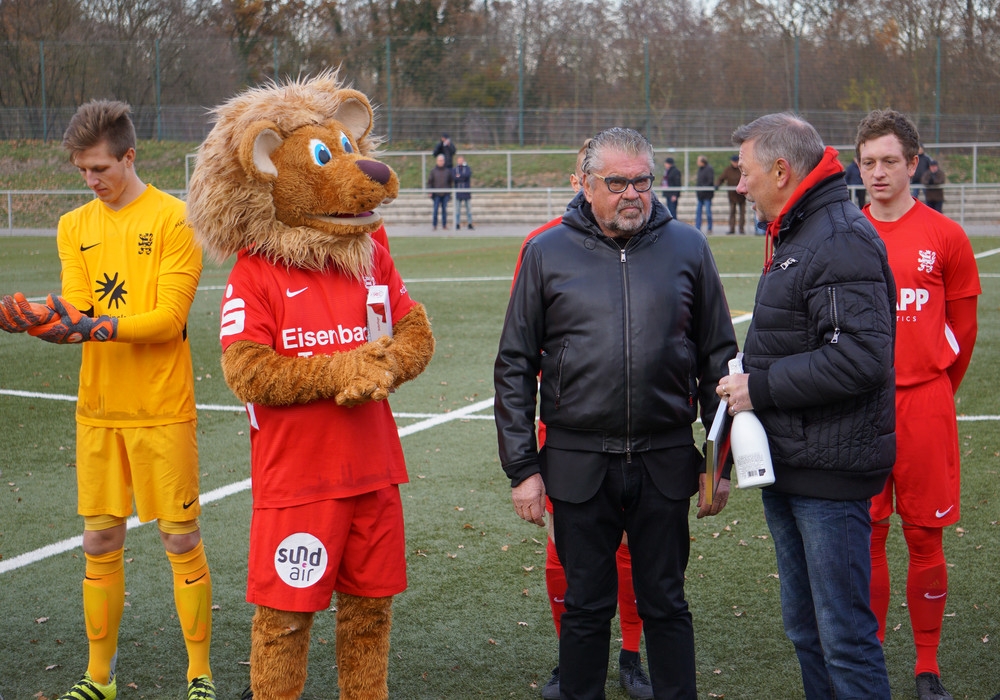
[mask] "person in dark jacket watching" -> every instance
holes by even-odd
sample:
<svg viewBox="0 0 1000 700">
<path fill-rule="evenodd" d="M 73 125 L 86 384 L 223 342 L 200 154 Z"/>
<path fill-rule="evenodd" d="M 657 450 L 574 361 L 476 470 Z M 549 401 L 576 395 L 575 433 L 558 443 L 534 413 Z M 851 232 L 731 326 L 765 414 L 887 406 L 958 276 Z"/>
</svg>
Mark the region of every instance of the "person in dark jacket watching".
<svg viewBox="0 0 1000 700">
<path fill-rule="evenodd" d="M 689 498 L 699 492 L 699 517 L 718 513 L 726 503 L 729 485 L 724 479 L 710 506 L 705 501 L 705 460 L 695 445 L 692 426 L 699 412 L 708 430 L 720 400 L 714 391 L 737 347 L 726 298 L 707 240 L 697 230 L 670 217 L 664 205 L 652 196 L 654 158 L 651 144 L 637 131 L 615 127 L 595 135 L 583 160 L 583 197 L 573 200 L 559 223 L 525 242 L 494 365 L 495 413 L 501 463 L 511 481 L 513 506 L 519 517 L 543 527 L 546 492 L 552 502 L 555 543 L 568 583 L 559 639 L 560 690 L 562 699 L 604 699 L 612 618 L 617 605 L 616 550 L 627 532 L 638 608 L 643 622 L 652 688 L 656 698 L 696 698 L 693 625 L 684 594 L 684 575 L 689 553 Z M 541 372 L 540 416 L 546 427 L 546 443 L 539 454 L 535 433 L 535 406 Z"/>
<path fill-rule="evenodd" d="M 850 199 L 836 150 L 825 146 L 812 125 L 791 114 L 771 114 L 738 128 L 733 135 L 742 176 L 738 189 L 748 197 L 759 219 L 768 221 L 764 272 L 757 287 L 753 316 L 744 344 L 744 374 L 724 377 L 717 388 L 732 414 L 753 409 L 768 433 L 776 482 L 763 490 L 763 509 L 776 551 L 784 628 L 797 653 L 807 700 L 859 698 L 889 700 L 890 692 L 877 621 L 870 607 L 870 521 L 867 501 L 881 491 L 895 460 L 894 354 L 895 290 L 885 248 L 874 229 Z"/>
<path fill-rule="evenodd" d="M 677 218 L 677 209 L 682 183 L 682 172 L 677 168 L 673 157 L 667 157 L 664 162 L 665 170 L 661 183 L 664 201 L 671 216 Z"/>
<path fill-rule="evenodd" d="M 442 228 L 447 229 L 447 204 L 451 196 L 451 191 L 455 184 L 452 168 L 445 166 L 445 155 L 437 155 L 436 160 L 436 166 L 430 171 L 427 182 L 427 188 L 432 191 L 428 194 L 433 200 L 433 230 L 437 230 L 439 210 L 440 211 Z"/>
<path fill-rule="evenodd" d="M 925 201 L 928 207 L 940 213 L 943 213 L 943 205 L 945 196 L 943 186 L 946 182 L 946 175 L 940 168 L 936 160 L 930 159 L 928 169 L 921 178 L 921 182 L 925 189 Z"/>
<path fill-rule="evenodd" d="M 695 227 L 701 231 L 703 210 L 705 213 L 707 226 L 706 235 L 711 235 L 713 227 L 712 212 L 712 201 L 715 191 L 715 178 L 714 171 L 706 156 L 699 156 L 697 160 L 698 168 L 696 175 L 696 189 L 697 205 L 695 220 Z"/>
</svg>

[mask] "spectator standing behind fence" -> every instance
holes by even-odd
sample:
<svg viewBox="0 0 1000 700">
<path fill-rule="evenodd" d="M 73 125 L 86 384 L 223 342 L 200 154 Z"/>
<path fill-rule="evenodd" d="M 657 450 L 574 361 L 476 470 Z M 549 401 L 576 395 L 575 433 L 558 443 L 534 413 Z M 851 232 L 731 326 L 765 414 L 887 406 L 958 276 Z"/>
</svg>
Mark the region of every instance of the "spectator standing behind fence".
<svg viewBox="0 0 1000 700">
<path fill-rule="evenodd" d="M 744 196 L 736 191 L 741 175 L 738 165 L 739 155 L 733 155 L 730 159 L 730 163 L 723 171 L 716 182 L 716 188 L 726 185 L 727 189 L 729 208 L 728 229 L 726 233 L 732 235 L 738 230 L 738 234 L 744 234 L 746 213 L 745 206 L 746 200 Z"/>
<path fill-rule="evenodd" d="M 696 177 L 696 185 L 697 205 L 695 221 L 695 228 L 702 230 L 703 210 L 706 214 L 707 229 L 706 234 L 711 236 L 713 227 L 712 212 L 712 200 L 714 196 L 715 177 L 714 170 L 705 156 L 699 156 L 697 160 L 698 166 Z"/>
<path fill-rule="evenodd" d="M 688 517 L 690 497 L 705 490 L 704 458 L 694 444 L 692 426 L 699 412 L 709 429 L 719 400 L 714 390 L 737 346 L 722 284 L 707 241 L 691 227 L 669 217 L 664 205 L 651 195 L 655 164 L 652 145 L 632 129 L 610 128 L 593 137 L 584 159 L 583 198 L 575 198 L 559 223 L 526 242 L 503 327 L 493 374 L 496 388 L 495 414 L 502 467 L 511 480 L 513 504 L 519 517 L 543 527 L 546 492 L 552 501 L 555 542 L 568 582 L 560 638 L 561 698 L 596 700 L 605 697 L 611 622 L 617 605 L 616 551 L 627 532 L 654 696 L 665 699 L 696 698 L 693 624 L 684 595 L 684 575 L 690 548 Z M 534 431 L 540 372 L 541 416 L 546 426 L 546 443 L 539 454 Z M 727 480 L 710 506 L 699 497 L 699 516 L 718 513 L 726 503 Z"/>
<path fill-rule="evenodd" d="M 466 162 L 463 156 L 457 156 L 457 163 L 453 171 L 453 176 L 456 193 L 455 221 L 457 230 L 461 229 L 461 213 L 464 204 L 466 216 L 467 228 L 470 230 L 474 229 L 471 211 L 471 185 L 472 169 Z"/>
<path fill-rule="evenodd" d="M 78 511 L 83 518 L 85 571 L 82 588 L 83 612 L 89 644 L 89 659 L 85 676 L 59 700 L 116 698 L 119 629 L 125 606 L 125 560 L 126 520 L 136 508 L 140 522 L 155 520 L 172 571 L 173 597 L 187 652 L 187 700 L 212 700 L 216 697 L 209 662 L 212 621 L 211 578 L 199 529 L 199 469 L 194 381 L 186 322 L 202 271 L 202 255 L 185 220 L 185 203 L 142 182 L 134 168 L 136 136 L 128 104 L 115 101 L 92 101 L 81 106 L 71 119 L 62 144 L 96 198 L 59 218 L 56 241 L 61 265 L 62 295 L 50 295 L 46 306 L 28 303 L 20 293 L 3 298 L 0 327 L 8 331 L 25 331 L 50 343 L 83 343 L 76 414 L 76 467 Z"/>
<path fill-rule="evenodd" d="M 936 160 L 931 159 L 929 162 L 928 171 L 924 173 L 921 182 L 924 187 L 924 195 L 927 206 L 942 214 L 945 195 L 943 186 L 946 182 L 946 175 L 940 168 Z"/>
<path fill-rule="evenodd" d="M 866 200 L 866 192 L 858 163 L 857 157 L 854 157 L 845 170 L 845 182 L 848 186 L 856 200 L 858 208 L 864 208 Z"/>
<path fill-rule="evenodd" d="M 432 153 L 435 158 L 440 155 L 444 155 L 444 166 L 450 169 L 453 167 L 453 160 L 456 153 L 456 147 L 449 137 L 448 133 L 442 133 L 439 141 L 436 145 Z"/>
<path fill-rule="evenodd" d="M 437 230 L 439 210 L 440 211 L 442 228 L 447 230 L 447 204 L 451 196 L 451 191 L 454 186 L 453 170 L 445 165 L 445 157 L 442 153 L 436 156 L 436 164 L 429 174 L 426 187 L 431 190 L 430 195 L 433 205 L 433 230 Z"/>
<path fill-rule="evenodd" d="M 744 345 L 744 374 L 724 376 L 717 389 L 734 413 L 753 409 L 768 433 L 776 481 L 762 492 L 764 514 L 775 545 L 784 629 L 798 656 L 806 700 L 855 699 L 890 700 L 890 688 L 876 618 L 869 605 L 871 574 L 869 500 L 882 490 L 895 458 L 893 354 L 895 291 L 884 245 L 868 220 L 850 201 L 836 149 L 825 147 L 813 126 L 791 114 L 771 114 L 738 128 L 732 137 L 740 152 L 741 187 L 760 219 L 769 222 L 764 271 L 758 284 L 753 314 Z"/>
<path fill-rule="evenodd" d="M 896 317 L 896 426 L 898 438 L 895 465 L 884 490 L 871 500 L 872 607 L 879 621 L 879 636 L 884 639 L 890 596 L 890 574 L 885 550 L 892 511 L 898 511 L 909 556 L 905 591 L 916 651 L 915 680 L 919 700 L 951 700 L 952 696 L 942 687 L 937 657 L 948 590 L 948 572 L 942 544 L 942 530 L 960 520 L 960 455 L 954 397 L 970 362 L 977 334 L 977 298 L 981 291 L 976 261 L 967 235 L 959 225 L 911 198 L 908 187 L 917 160 L 918 132 L 912 121 L 897 111 L 872 111 L 858 126 L 856 147 L 871 203 L 864 211 L 885 243 L 899 294 Z"/>
<path fill-rule="evenodd" d="M 682 173 L 675 165 L 674 157 L 667 157 L 664 162 L 665 168 L 665 172 L 661 182 L 662 192 L 666 206 L 670 214 L 673 218 L 677 218 L 677 210 L 679 197 L 681 193 Z"/>
<path fill-rule="evenodd" d="M 919 199 L 922 188 L 922 179 L 924 174 L 928 171 L 931 158 L 925 153 L 923 145 L 920 145 L 918 150 L 916 167 L 910 177 L 911 187 L 911 193 L 914 198 Z"/>
</svg>

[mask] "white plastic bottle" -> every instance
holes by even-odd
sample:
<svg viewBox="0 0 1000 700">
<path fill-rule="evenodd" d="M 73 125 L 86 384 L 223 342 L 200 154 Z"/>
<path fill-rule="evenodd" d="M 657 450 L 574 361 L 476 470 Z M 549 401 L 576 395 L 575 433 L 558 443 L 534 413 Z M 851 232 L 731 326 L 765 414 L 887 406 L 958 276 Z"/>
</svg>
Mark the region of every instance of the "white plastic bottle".
<svg viewBox="0 0 1000 700">
<path fill-rule="evenodd" d="M 764 487 L 773 484 L 775 480 L 767 436 L 762 424 L 753 411 L 740 411 L 733 417 L 730 437 L 738 488 Z M 742 374 L 742 352 L 729 363 L 730 374 Z"/>
</svg>

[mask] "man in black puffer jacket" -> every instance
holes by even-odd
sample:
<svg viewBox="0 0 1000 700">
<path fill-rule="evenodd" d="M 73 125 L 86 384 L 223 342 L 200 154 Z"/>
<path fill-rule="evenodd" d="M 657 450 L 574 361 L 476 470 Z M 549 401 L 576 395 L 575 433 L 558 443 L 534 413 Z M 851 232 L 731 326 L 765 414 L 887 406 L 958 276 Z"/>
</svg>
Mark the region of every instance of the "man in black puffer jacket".
<svg viewBox="0 0 1000 700">
<path fill-rule="evenodd" d="M 851 202 L 836 151 L 825 146 L 812 125 L 790 114 L 773 114 L 736 129 L 733 138 L 740 151 L 741 180 L 737 190 L 747 195 L 759 219 L 768 221 L 767 260 L 757 290 L 753 319 L 745 341 L 744 374 L 722 378 L 718 391 L 733 413 L 753 409 L 768 433 L 776 479 L 763 493 L 764 512 L 775 544 L 785 631 L 796 649 L 807 699 L 845 699 L 890 700 L 890 690 L 875 617 L 870 608 L 869 499 L 881 491 L 895 459 L 894 370 L 895 289 L 884 246 L 871 225 Z"/>
<path fill-rule="evenodd" d="M 605 698 L 611 620 L 617 607 L 616 551 L 627 531 L 638 609 L 643 621 L 653 693 L 664 700 L 697 698 L 692 619 L 684 595 L 684 573 L 690 548 L 688 522 L 691 495 L 707 489 L 703 454 L 695 447 L 692 425 L 700 412 L 707 429 L 720 400 L 714 391 L 736 349 L 735 335 L 720 279 L 705 236 L 673 218 L 652 194 L 654 160 L 652 147 L 642 135 L 630 129 L 611 128 L 593 137 L 583 161 L 583 195 L 572 202 L 561 222 L 526 242 L 503 328 L 495 368 L 495 413 L 502 466 L 511 481 L 515 511 L 525 520 L 544 526 L 545 492 L 552 500 L 555 543 L 568 583 L 559 639 L 560 693 L 563 698 L 595 700 Z M 547 428 L 545 444 L 539 455 L 535 434 L 535 411 L 539 371 L 541 375 L 540 414 Z M 726 502 L 727 479 L 710 507 L 699 497 L 699 517 L 717 513 Z"/>
</svg>

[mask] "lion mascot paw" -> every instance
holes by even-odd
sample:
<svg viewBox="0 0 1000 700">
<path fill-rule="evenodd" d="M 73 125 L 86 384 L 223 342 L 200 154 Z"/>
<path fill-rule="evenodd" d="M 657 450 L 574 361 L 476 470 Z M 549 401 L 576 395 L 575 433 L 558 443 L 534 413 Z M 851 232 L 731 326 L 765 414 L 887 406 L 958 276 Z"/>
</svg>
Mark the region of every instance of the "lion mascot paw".
<svg viewBox="0 0 1000 700">
<path fill-rule="evenodd" d="M 319 76 L 249 89 L 214 110 L 215 124 L 200 148 L 188 195 L 188 217 L 203 248 L 219 262 L 236 255 L 221 303 L 222 374 L 234 394 L 246 404 L 250 427 L 253 510 L 251 525 L 247 600 L 257 606 L 251 630 L 250 691 L 256 700 L 289 700 L 300 697 L 306 682 L 310 633 L 315 612 L 328 608 L 336 592 L 336 656 L 341 700 L 385 700 L 388 696 L 388 662 L 392 597 L 406 588 L 402 509 L 398 485 L 408 480 L 398 434 L 387 400 L 392 391 L 422 373 L 434 353 L 434 340 L 425 308 L 411 298 L 393 263 L 378 208 L 398 196 L 398 178 L 391 168 L 374 158 L 373 109 L 364 95 L 339 83 L 336 71 Z M 392 322 L 390 334 L 369 338 L 367 297 L 372 287 L 384 287 Z"/>
</svg>

